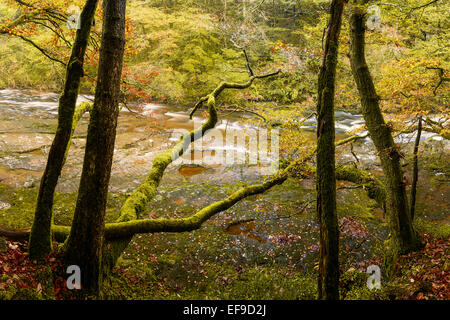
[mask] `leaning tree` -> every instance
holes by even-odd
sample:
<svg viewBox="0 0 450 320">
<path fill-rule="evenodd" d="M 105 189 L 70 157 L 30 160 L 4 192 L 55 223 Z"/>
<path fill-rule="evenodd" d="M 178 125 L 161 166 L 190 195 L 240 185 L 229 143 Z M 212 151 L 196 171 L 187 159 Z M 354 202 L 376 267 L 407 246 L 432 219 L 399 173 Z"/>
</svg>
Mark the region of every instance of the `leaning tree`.
<svg viewBox="0 0 450 320">
<path fill-rule="evenodd" d="M 386 124 L 379 104 L 380 98 L 377 94 L 365 57 L 365 42 L 366 16 L 363 10 L 366 0 L 353 2 L 350 18 L 350 37 L 351 41 L 350 54 L 351 69 L 360 95 L 363 116 L 370 136 L 380 158 L 386 184 L 387 206 L 391 235 L 386 262 L 392 261 L 399 254 L 403 254 L 419 248 L 421 244 L 420 236 L 414 229 L 408 204 L 406 190 L 406 185 L 401 164 L 402 155 L 399 147 L 394 142 L 390 127 Z"/>
</svg>

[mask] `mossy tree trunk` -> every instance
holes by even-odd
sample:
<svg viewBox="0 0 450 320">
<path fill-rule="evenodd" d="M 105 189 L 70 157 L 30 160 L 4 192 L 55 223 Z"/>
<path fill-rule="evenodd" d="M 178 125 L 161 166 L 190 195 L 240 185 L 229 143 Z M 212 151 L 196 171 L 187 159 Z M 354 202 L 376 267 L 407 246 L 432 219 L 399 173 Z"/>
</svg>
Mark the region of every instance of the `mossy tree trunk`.
<svg viewBox="0 0 450 320">
<path fill-rule="evenodd" d="M 339 232 L 336 208 L 335 148 L 334 104 L 335 84 L 335 79 L 338 51 L 339 37 L 345 0 L 332 0 L 330 12 L 331 13 L 325 42 L 323 63 L 320 70 L 318 82 L 317 128 L 317 170 L 316 174 L 317 184 L 317 211 L 320 233 L 320 252 L 318 286 L 319 299 L 327 299 L 334 300 L 339 299 L 339 263 L 338 259 L 339 247 Z"/>
<path fill-rule="evenodd" d="M 100 53 L 98 76 L 94 104 L 89 125 L 82 173 L 75 212 L 71 230 L 65 246 L 64 261 L 66 265 L 79 265 L 81 272 L 81 284 L 83 294 L 97 295 L 101 288 L 101 263 L 105 221 L 104 222 L 108 189 L 115 141 L 117 121 L 119 110 L 119 100 L 125 38 L 125 22 L 126 0 L 107 0 L 103 2 L 104 8 L 102 42 Z"/>
<path fill-rule="evenodd" d="M 418 125 L 417 135 L 416 138 L 413 151 L 413 175 L 411 189 L 411 200 L 410 202 L 411 220 L 414 221 L 415 211 L 416 195 L 419 169 L 418 160 L 418 153 L 422 130 L 422 116 L 419 116 Z"/>
<path fill-rule="evenodd" d="M 83 64 L 85 53 L 93 22 L 98 0 L 88 0 L 85 5 L 80 16 L 81 28 L 77 30 L 75 39 L 66 72 L 66 77 L 63 91 L 59 100 L 58 115 L 58 127 L 51 147 L 49 153 L 45 170 L 41 180 L 32 228 L 30 236 L 29 250 L 31 258 L 40 258 L 45 254 L 50 252 L 52 248 L 51 241 L 51 230 L 54 193 L 65 159 L 66 149 L 71 137 L 74 113 L 79 90 L 81 77 L 83 77 Z"/>
<path fill-rule="evenodd" d="M 388 260 L 392 261 L 399 254 L 403 254 L 417 249 L 421 243 L 420 238 L 413 227 L 407 199 L 404 176 L 401 165 L 401 154 L 393 139 L 390 128 L 386 125 L 379 105 L 379 98 L 376 92 L 374 84 L 365 59 L 365 23 L 366 21 L 364 13 L 360 6 L 354 5 L 350 18 L 350 35 L 351 41 L 350 58 L 352 71 L 360 96 L 363 116 L 369 132 L 370 136 L 374 143 L 380 158 L 385 177 L 387 196 L 387 209 L 391 232 L 391 237 L 388 247 Z"/>
</svg>

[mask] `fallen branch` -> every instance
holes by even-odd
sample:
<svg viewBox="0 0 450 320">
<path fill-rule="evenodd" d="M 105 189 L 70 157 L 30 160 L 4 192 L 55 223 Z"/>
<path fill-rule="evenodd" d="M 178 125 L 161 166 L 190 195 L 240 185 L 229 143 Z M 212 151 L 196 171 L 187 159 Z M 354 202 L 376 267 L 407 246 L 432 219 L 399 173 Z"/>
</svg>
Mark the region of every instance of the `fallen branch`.
<svg viewBox="0 0 450 320">
<path fill-rule="evenodd" d="M 368 137 L 368 133 L 366 134 L 361 136 L 357 135 L 351 136 L 347 138 L 337 141 L 335 144 L 336 147 L 349 143 L 362 139 L 366 139 L 364 138 Z"/>
<path fill-rule="evenodd" d="M 378 179 L 372 174 L 366 171 L 362 170 L 350 165 L 340 165 L 336 167 L 336 180 L 343 180 L 352 182 L 362 186 L 367 192 L 369 197 L 370 198 L 375 200 L 381 208 L 385 209 L 386 195 L 386 191 L 385 187 L 382 182 Z"/>
<path fill-rule="evenodd" d="M 20 240 L 28 238 L 30 233 L 31 228 L 17 229 L 11 229 L 0 226 L 0 236 L 4 237 L 11 240 Z"/>
<path fill-rule="evenodd" d="M 192 142 L 202 137 L 207 130 L 214 128 L 217 121 L 217 113 L 215 102 L 218 95 L 225 89 L 241 89 L 249 87 L 255 79 L 260 79 L 276 75 L 281 71 L 261 75 L 253 76 L 245 83 L 231 83 L 223 82 L 207 96 L 200 98 L 191 113 L 191 117 L 200 105 L 207 101 L 209 118 L 201 127 L 186 134 L 177 145 L 161 154 L 154 159 L 152 169 L 145 180 L 126 200 L 121 209 L 121 214 L 115 223 L 106 224 L 105 229 L 104 267 L 105 272 L 112 267 L 135 233 L 174 232 L 180 232 L 198 229 L 203 223 L 214 215 L 229 208 L 242 199 L 255 194 L 261 193 L 282 182 L 288 178 L 288 171 L 292 168 L 287 168 L 271 179 L 261 184 L 245 187 L 234 193 L 224 200 L 216 202 L 202 209 L 192 216 L 184 219 L 154 219 L 138 220 L 139 215 L 144 209 L 146 205 L 154 196 L 166 168 L 186 151 Z M 71 231 L 69 226 L 52 225 L 53 240 L 63 242 Z M 84 112 L 90 109 L 92 105 L 86 101 L 77 110 L 74 115 L 74 125 L 72 129 L 72 134 L 78 121 Z M 3 228 L 5 236 L 14 230 Z M 25 237 L 30 233 L 25 231 L 20 234 Z"/>
</svg>

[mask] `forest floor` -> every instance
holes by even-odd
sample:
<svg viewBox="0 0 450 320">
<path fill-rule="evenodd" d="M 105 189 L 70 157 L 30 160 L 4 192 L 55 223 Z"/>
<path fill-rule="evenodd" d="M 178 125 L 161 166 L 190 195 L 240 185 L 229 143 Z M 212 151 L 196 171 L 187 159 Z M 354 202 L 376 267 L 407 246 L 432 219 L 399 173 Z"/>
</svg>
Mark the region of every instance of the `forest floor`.
<svg viewBox="0 0 450 320">
<path fill-rule="evenodd" d="M 207 222 L 201 229 L 191 232 L 136 235 L 121 257 L 104 287 L 104 299 L 287 299 L 313 300 L 318 296 L 316 284 L 318 251 L 317 238 L 318 230 L 312 203 L 308 196 L 314 184 L 288 181 L 263 195 L 251 197 Z M 366 268 L 371 265 L 382 266 L 383 250 L 388 228 L 379 209 L 373 206 L 362 189 L 345 188 L 338 191 L 340 231 L 341 293 L 343 299 L 435 299 L 450 300 L 450 230 L 447 216 L 429 220 L 421 213 L 416 220 L 416 226 L 425 240 L 423 249 L 400 258 L 389 280 L 381 278 L 381 290 L 368 290 Z M 29 259 L 27 252 L 27 241 L 7 241 L 0 245 L 0 299 L 71 299 L 71 293 L 66 287 L 57 249 L 40 264 Z M 194 210 L 190 201 L 213 201 L 241 186 L 233 185 L 216 187 L 186 183 L 181 186 L 164 186 L 159 192 L 153 205 L 146 210 L 149 218 L 156 216 L 190 216 Z M 0 216 L 0 224 L 18 228 L 29 226 L 32 220 L 37 189 L 16 189 L 0 185 L 1 198 L 12 205 Z M 76 194 L 57 193 L 55 199 L 55 224 L 70 225 Z M 110 194 L 108 199 L 107 222 L 115 220 L 125 196 L 120 194 Z M 208 198 L 204 199 L 198 195 L 205 195 L 208 190 Z"/>
<path fill-rule="evenodd" d="M 424 249 L 401 257 L 395 268 L 395 276 L 379 290 L 373 291 L 371 297 L 367 296 L 367 289 L 365 289 L 365 274 L 350 269 L 344 272 L 341 282 L 341 291 L 345 299 L 401 299 L 424 300 L 450 300 L 450 266 L 448 258 L 450 246 L 450 239 L 440 239 L 424 233 Z M 59 271 L 61 263 L 56 254 L 51 254 L 45 258 L 45 263 L 41 264 L 31 260 L 27 252 L 28 241 L 6 241 L 4 250 L 0 250 L 0 299 L 56 299 L 71 298 L 70 294 Z M 209 283 L 209 288 L 222 288 L 223 292 L 230 290 L 244 290 L 256 292 L 258 286 L 264 285 L 268 289 L 272 290 L 276 289 L 275 284 L 279 283 L 278 292 L 273 292 L 277 298 L 284 298 L 283 291 L 297 290 L 303 291 L 307 288 L 311 291 L 302 297 L 309 299 L 313 299 L 315 295 L 315 289 L 312 278 L 298 276 L 286 270 L 271 270 L 267 268 L 252 266 L 244 266 L 238 270 L 229 273 L 229 277 L 212 277 L 202 284 Z M 110 280 L 105 287 L 105 299 L 187 299 L 198 298 L 189 295 L 190 290 L 182 290 L 181 285 L 188 285 L 186 278 L 179 280 L 180 287 L 174 287 L 166 277 L 157 277 L 153 279 L 138 274 L 128 267 L 116 267 Z M 208 288 L 204 288 L 202 295 L 204 299 L 210 298 L 215 299 L 218 292 L 208 292 Z M 204 279 L 208 279 L 206 266 L 203 275 Z M 266 282 L 261 281 L 258 277 L 266 277 Z M 200 292 L 202 288 L 189 288 Z M 181 265 L 180 268 L 189 268 L 189 265 Z M 351 291 L 351 296 L 345 296 Z"/>
</svg>

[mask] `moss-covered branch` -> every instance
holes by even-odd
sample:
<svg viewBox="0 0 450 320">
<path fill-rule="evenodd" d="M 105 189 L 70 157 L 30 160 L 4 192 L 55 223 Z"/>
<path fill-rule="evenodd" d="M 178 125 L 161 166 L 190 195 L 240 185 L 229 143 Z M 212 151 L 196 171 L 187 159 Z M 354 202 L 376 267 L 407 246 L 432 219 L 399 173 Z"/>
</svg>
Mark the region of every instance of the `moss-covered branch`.
<svg viewBox="0 0 450 320">
<path fill-rule="evenodd" d="M 66 150 L 65 152 L 63 164 L 65 164 L 72 141 L 73 133 L 74 133 L 79 121 L 86 112 L 88 112 L 92 111 L 93 106 L 93 102 L 84 101 L 86 102 L 83 102 L 75 108 L 75 111 L 73 117 L 72 124 L 72 128 L 69 140 L 67 144 Z"/>
<path fill-rule="evenodd" d="M 241 200 L 249 196 L 261 193 L 282 182 L 287 179 L 288 173 L 292 166 L 281 171 L 271 179 L 263 183 L 242 188 L 225 199 L 214 203 L 200 210 L 192 216 L 184 219 L 160 219 L 138 220 L 139 215 L 144 209 L 146 205 L 154 196 L 167 167 L 184 153 L 192 142 L 202 137 L 206 131 L 215 127 L 217 121 L 216 98 L 225 89 L 241 89 L 249 87 L 255 79 L 260 79 L 276 75 L 281 71 L 261 75 L 251 76 L 246 83 L 222 83 L 208 95 L 200 99 L 193 109 L 192 115 L 199 106 L 205 102 L 208 108 L 209 116 L 206 122 L 199 128 L 184 135 L 178 144 L 157 156 L 153 162 L 152 168 L 145 180 L 126 200 L 121 209 L 121 214 L 115 223 L 105 224 L 105 242 L 103 250 L 103 267 L 105 274 L 114 266 L 117 259 L 128 245 L 134 234 L 139 233 L 172 232 L 182 232 L 197 229 L 206 221 L 216 214 L 229 208 Z M 53 240 L 64 242 L 70 233 L 70 226 L 62 226 L 52 225 L 52 232 Z M 72 125 L 72 134 L 83 113 L 89 110 L 93 106 L 88 103 L 82 103 L 74 113 Z M 21 236 L 28 234 L 29 230 L 20 230 Z M 5 229 L 4 236 L 15 230 Z M 67 146 L 66 154 L 70 144 L 70 140 Z"/>
<path fill-rule="evenodd" d="M 222 82 L 209 94 L 199 99 L 190 114 L 190 119 L 197 109 L 206 103 L 209 116 L 206 122 L 199 128 L 191 131 L 183 136 L 180 142 L 172 148 L 157 156 L 153 161 L 152 169 L 144 181 L 126 200 L 121 209 L 121 213 L 115 224 L 105 224 L 105 235 L 106 240 L 103 250 L 103 267 L 104 273 L 108 273 L 115 264 L 118 258 L 129 243 L 136 232 L 160 232 L 165 231 L 180 232 L 199 227 L 205 221 L 213 215 L 230 207 L 243 198 L 256 192 L 260 193 L 271 187 L 271 183 L 266 183 L 261 186 L 255 186 L 233 195 L 227 199 L 209 206 L 201 210 L 195 216 L 185 219 L 169 219 L 137 220 L 147 204 L 155 195 L 166 168 L 186 151 L 191 143 L 203 137 L 207 130 L 214 128 L 218 119 L 216 105 L 216 99 L 224 89 L 243 89 L 249 87 L 255 79 L 260 79 L 276 75 L 281 71 L 261 75 L 251 76 L 246 83 L 234 83 Z M 113 242 L 108 238 L 114 235 Z"/>
<path fill-rule="evenodd" d="M 306 164 L 301 160 L 297 160 L 281 171 L 271 179 L 261 184 L 253 185 L 242 188 L 237 191 L 224 200 L 218 201 L 200 210 L 191 217 L 180 219 L 171 219 L 163 218 L 143 220 L 133 219 L 129 221 L 120 222 L 119 219 L 114 223 L 108 223 L 105 227 L 105 237 L 107 241 L 114 240 L 115 246 L 126 238 L 131 238 L 134 234 L 139 233 L 178 232 L 190 231 L 200 228 L 202 224 L 215 215 L 231 207 L 239 201 L 249 196 L 262 193 L 268 190 L 277 184 L 281 184 L 291 175 L 292 171 L 297 170 L 299 166 L 303 168 L 308 167 L 307 170 L 311 172 L 315 172 L 315 168 Z M 386 191 L 383 183 L 369 172 L 354 167 L 349 165 L 340 165 L 336 167 L 336 179 L 349 181 L 362 186 L 368 193 L 369 198 L 376 200 L 379 205 L 383 208 L 386 197 Z M 28 237 L 30 229 L 11 229 L 0 227 L 0 236 L 13 239 L 22 239 Z M 70 227 L 66 226 L 52 225 L 53 240 L 60 242 L 64 242 L 70 231 Z M 109 251 L 113 250 L 110 243 Z"/>
<path fill-rule="evenodd" d="M 343 180 L 352 182 L 362 186 L 368 192 L 368 196 L 372 199 L 376 200 L 380 207 L 385 208 L 386 195 L 386 191 L 385 187 L 382 182 L 370 173 L 364 170 L 359 169 L 351 165 L 340 165 L 336 167 L 336 180 Z"/>
<path fill-rule="evenodd" d="M 287 179 L 287 175 L 281 174 L 261 184 L 253 185 L 242 188 L 225 199 L 214 203 L 200 210 L 192 216 L 185 218 L 173 219 L 163 218 L 139 220 L 107 224 L 105 230 L 105 236 L 107 239 L 122 238 L 139 233 L 174 232 L 180 232 L 191 231 L 200 228 L 202 224 L 218 213 L 228 209 L 241 200 L 249 196 L 262 193 L 275 185 L 280 184 Z"/>
<path fill-rule="evenodd" d="M 192 142 L 202 137 L 206 131 L 213 128 L 217 122 L 217 111 L 215 105 L 215 98 L 211 93 L 208 97 L 208 102 L 209 118 L 200 128 L 191 131 L 183 136 L 180 142 L 172 148 L 162 153 L 155 158 L 150 172 L 143 183 L 127 198 L 121 209 L 121 214 L 117 222 L 121 222 L 133 220 L 138 218 L 138 214 L 144 209 L 146 204 L 153 198 L 159 185 L 165 170 L 170 164 L 181 156 L 187 149 Z"/>
<path fill-rule="evenodd" d="M 33 11 L 22 14 L 10 22 L 10 23 L 0 26 L 0 34 L 8 34 L 12 35 L 15 28 L 34 21 L 34 19 L 43 13 L 44 13 L 44 10 L 33 10 Z"/>
<path fill-rule="evenodd" d="M 282 71 L 277 69 L 277 71 L 260 75 L 251 75 L 246 83 L 241 83 L 223 82 L 213 90 L 210 94 L 199 99 L 199 100 L 194 106 L 190 114 L 190 118 L 192 119 L 192 117 L 197 110 L 197 109 L 201 107 L 203 103 L 207 102 L 211 95 L 215 100 L 224 89 L 244 89 L 250 87 L 255 79 L 261 79 L 277 75 Z"/>
</svg>

